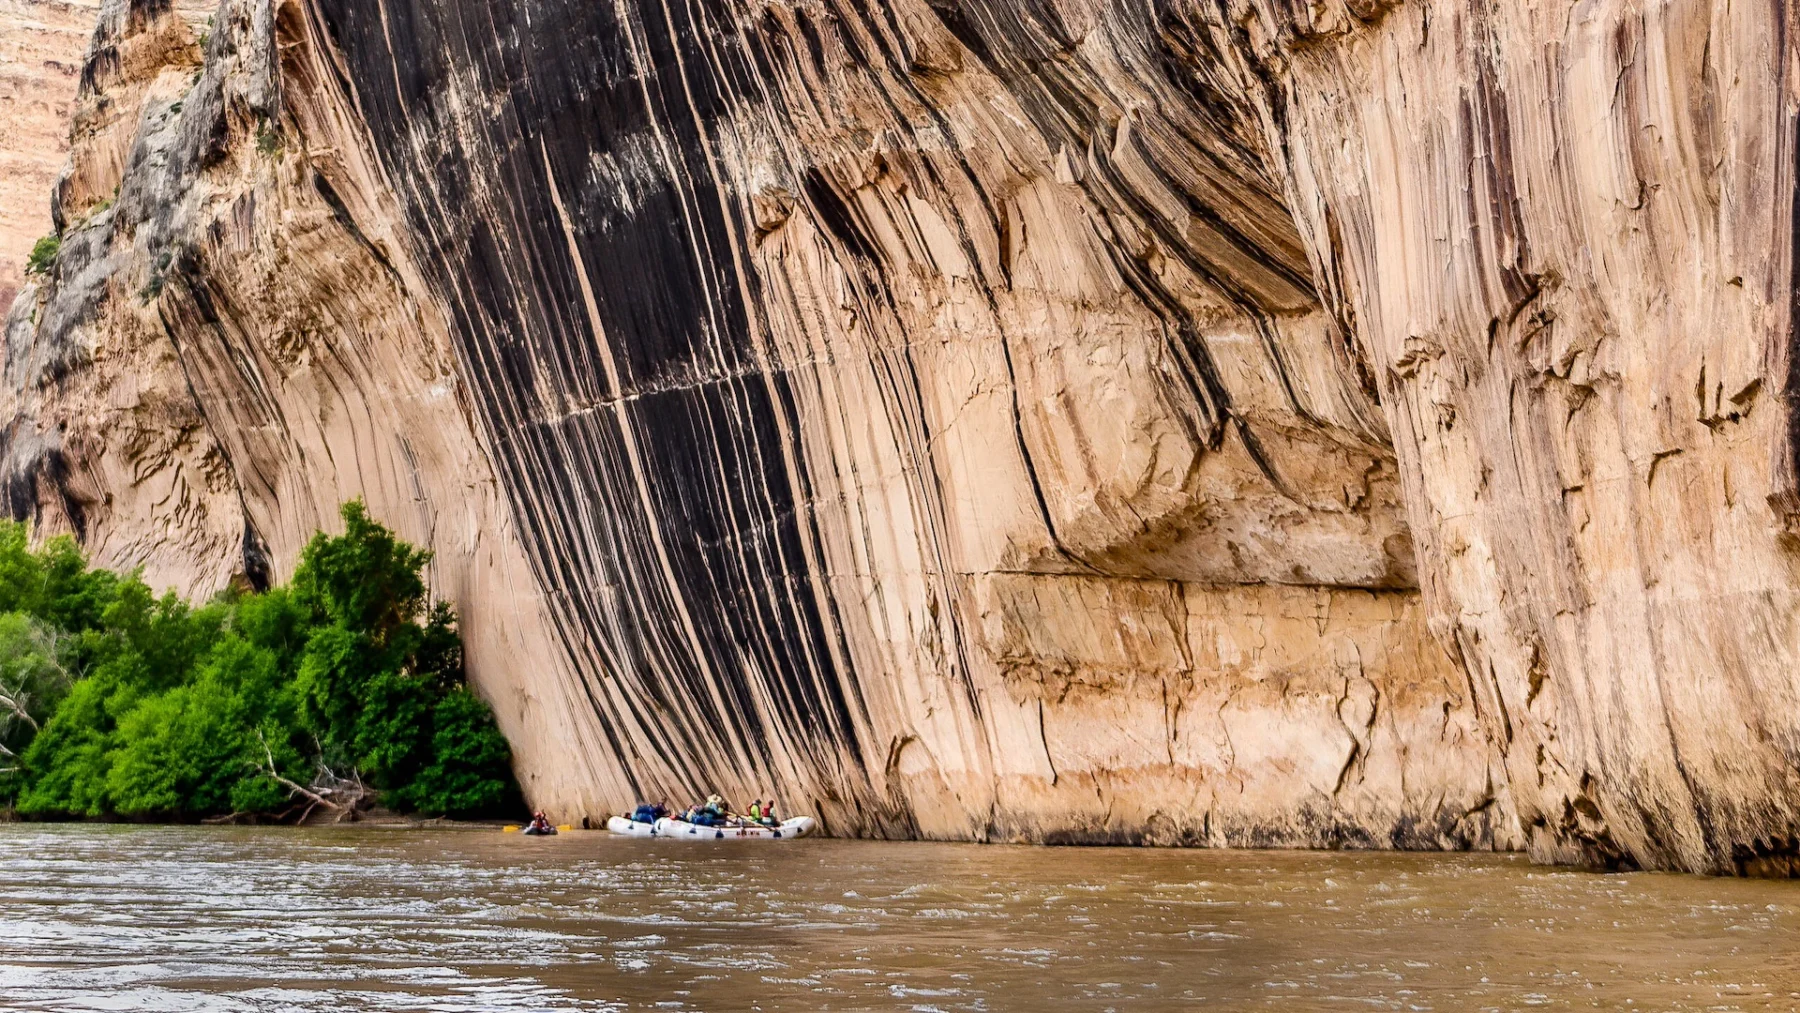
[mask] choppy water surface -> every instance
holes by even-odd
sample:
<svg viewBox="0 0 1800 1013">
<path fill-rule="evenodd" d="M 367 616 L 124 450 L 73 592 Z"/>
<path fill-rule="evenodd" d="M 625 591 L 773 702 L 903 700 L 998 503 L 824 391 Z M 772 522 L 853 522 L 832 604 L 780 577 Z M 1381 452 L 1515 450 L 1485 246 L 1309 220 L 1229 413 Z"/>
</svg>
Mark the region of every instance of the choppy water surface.
<svg viewBox="0 0 1800 1013">
<path fill-rule="evenodd" d="M 57 827 L 0 825 L 0 1010 L 1162 1010 L 1204 1005 L 1217 1010 L 1793 1010 L 1800 1007 L 1800 885 L 1660 875 L 1603 876 L 1538 868 L 1512 857 L 1070 849 L 822 841 L 691 844 L 578 833 L 542 840 L 472 830 Z"/>
</svg>

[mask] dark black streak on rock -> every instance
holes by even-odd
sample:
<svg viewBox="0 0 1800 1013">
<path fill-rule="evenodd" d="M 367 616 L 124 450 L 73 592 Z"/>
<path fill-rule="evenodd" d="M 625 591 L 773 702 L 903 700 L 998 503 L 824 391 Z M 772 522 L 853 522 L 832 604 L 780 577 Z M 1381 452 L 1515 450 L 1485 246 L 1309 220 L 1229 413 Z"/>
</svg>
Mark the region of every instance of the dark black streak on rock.
<svg viewBox="0 0 1800 1013">
<path fill-rule="evenodd" d="M 59 448 L 49 448 L 39 453 L 21 467 L 8 469 L 5 474 L 4 491 L 8 515 L 14 520 L 38 524 L 44 520 L 42 514 L 43 492 L 47 490 L 52 493 L 77 539 L 85 539 L 88 525 L 86 507 L 73 490 L 67 455 Z M 17 438 L 17 432 L 8 432 L 0 440 L 0 451 Z"/>
<path fill-rule="evenodd" d="M 643 695 L 587 692 L 619 757 L 643 756 L 680 784 L 644 784 L 644 790 L 698 789 L 748 773 L 781 784 L 773 761 L 778 737 L 813 765 L 813 783 L 861 779 L 853 699 L 854 673 L 835 671 L 836 615 L 814 592 L 803 540 L 817 538 L 778 448 L 798 429 L 786 375 L 759 357 L 752 339 L 757 297 L 732 273 L 733 253 L 752 231 L 727 204 L 707 149 L 733 106 L 760 100 L 741 84 L 758 76 L 726 9 L 715 3 L 627 8 L 576 2 L 486 4 L 388 3 L 385 30 L 374 7 L 346 0 L 318 0 L 388 173 L 396 180 L 432 283 L 453 313 L 455 338 L 526 546 L 580 669 L 626 681 Z M 853 238 L 847 210 L 814 184 L 814 207 Z M 593 293 L 596 334 L 557 204 L 560 200 Z M 479 109 L 443 102 L 449 89 L 484 97 Z M 741 771 L 720 740 L 742 744 L 751 767 Z M 607 352 L 617 361 L 618 390 L 606 378 Z"/>
</svg>

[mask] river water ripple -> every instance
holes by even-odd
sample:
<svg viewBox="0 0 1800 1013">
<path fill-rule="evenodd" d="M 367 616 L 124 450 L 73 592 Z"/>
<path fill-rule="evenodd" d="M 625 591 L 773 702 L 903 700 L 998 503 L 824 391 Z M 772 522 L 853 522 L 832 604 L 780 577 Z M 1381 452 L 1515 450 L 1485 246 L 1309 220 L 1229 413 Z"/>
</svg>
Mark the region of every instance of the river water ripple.
<svg viewBox="0 0 1800 1013">
<path fill-rule="evenodd" d="M 1606 876 L 1540 868 L 1512 856 L 1045 848 L 825 841 L 692 844 L 578 833 L 540 840 L 476 830 L 52 826 L 0 824 L 0 1010 L 82 1011 L 905 1010 L 909 1011 L 1104 1010 L 1575 1010 L 1800 1010 L 1800 884 L 1657 875 Z"/>
</svg>

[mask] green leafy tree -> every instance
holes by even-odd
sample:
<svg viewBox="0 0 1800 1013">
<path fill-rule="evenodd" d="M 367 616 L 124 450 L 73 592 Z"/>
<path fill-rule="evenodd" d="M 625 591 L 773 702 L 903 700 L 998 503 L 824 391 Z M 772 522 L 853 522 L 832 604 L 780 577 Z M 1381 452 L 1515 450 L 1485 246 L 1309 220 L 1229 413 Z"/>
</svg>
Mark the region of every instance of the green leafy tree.
<svg viewBox="0 0 1800 1013">
<path fill-rule="evenodd" d="M 457 816 L 478 816 L 498 813 L 518 805 L 518 791 L 510 775 L 510 750 L 486 704 L 465 688 L 457 688 L 440 697 L 434 709 L 431 760 L 401 790 L 407 806 L 427 813 Z"/>
<path fill-rule="evenodd" d="M 386 649 L 396 640 L 418 632 L 415 621 L 426 606 L 426 589 L 421 572 L 430 561 L 431 554 L 400 541 L 391 531 L 369 518 L 363 502 L 356 499 L 342 506 L 341 515 L 347 530 L 340 536 L 315 535 L 304 549 L 291 585 L 297 601 L 331 623 L 365 634 L 376 649 Z"/>
<path fill-rule="evenodd" d="M 98 817 L 109 811 L 106 787 L 112 731 L 115 723 L 108 706 L 117 694 L 116 678 L 102 674 L 77 682 L 30 744 L 22 759 L 26 783 L 16 802 L 18 811 L 34 815 L 72 815 Z"/>
<path fill-rule="evenodd" d="M 273 761 L 277 773 L 290 778 L 305 776 L 305 764 L 294 741 L 291 681 L 284 677 L 278 656 L 232 630 L 221 637 L 191 682 L 144 700 L 120 719 L 105 788 L 112 810 L 128 816 L 200 816 L 227 812 L 254 813 L 284 808 L 288 794 L 265 769 Z"/>
<path fill-rule="evenodd" d="M 251 771 L 254 760 L 246 741 L 247 728 L 234 700 L 215 681 L 203 680 L 146 698 L 119 719 L 115 746 L 109 755 L 105 793 L 111 810 L 135 817 L 196 815 L 226 811 L 236 782 Z"/>
<path fill-rule="evenodd" d="M 101 627 L 103 610 L 114 600 L 120 580 L 117 575 L 105 570 L 90 570 L 76 542 L 66 535 L 49 538 L 39 550 L 32 550 L 25 524 L 0 520 L 0 612 L 23 612 L 71 635 Z"/>
<path fill-rule="evenodd" d="M 442 601 L 428 607 L 423 574 L 431 555 L 408 545 L 368 517 L 362 503 L 353 501 L 342 509 L 346 533 L 336 537 L 316 536 L 304 551 L 292 584 L 295 600 L 321 620 L 303 650 L 296 682 L 303 725 L 322 742 L 328 754 L 345 760 L 404 807 L 437 813 L 471 814 L 494 811 L 517 793 L 509 772 L 510 755 L 485 705 L 463 688 L 462 653 L 453 610 Z M 424 776 L 448 787 L 414 790 L 413 783 Z M 471 704 L 485 717 L 485 725 L 468 715 Z"/>
<path fill-rule="evenodd" d="M 9 796 L 21 771 L 19 758 L 70 687 L 72 681 L 63 663 L 67 638 L 60 631 L 23 612 L 0 613 L 0 798 Z"/>
<path fill-rule="evenodd" d="M 0 740 L 13 769 L 0 793 L 28 815 L 187 819 L 230 813 L 279 813 L 319 797 L 320 779 L 343 773 L 346 783 L 379 788 L 388 804 L 433 814 L 484 815 L 518 802 L 507 748 L 486 705 L 465 688 L 455 613 L 446 603 L 430 603 L 423 573 L 431 554 L 404 543 L 353 501 L 342 508 L 345 533 L 309 541 L 290 586 L 255 595 L 228 594 L 197 608 L 168 593 L 157 597 L 138 575 L 91 570 L 71 539 L 51 539 L 34 551 L 21 525 L 0 525 Z M 21 700 L 11 724 L 5 723 L 6 700 Z"/>
</svg>

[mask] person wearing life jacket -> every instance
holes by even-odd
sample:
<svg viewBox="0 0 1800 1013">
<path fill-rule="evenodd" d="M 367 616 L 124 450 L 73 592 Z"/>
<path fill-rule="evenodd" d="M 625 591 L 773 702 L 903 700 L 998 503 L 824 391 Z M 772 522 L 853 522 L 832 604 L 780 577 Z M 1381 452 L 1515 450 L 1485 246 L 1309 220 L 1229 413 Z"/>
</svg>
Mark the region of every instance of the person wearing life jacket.
<svg viewBox="0 0 1800 1013">
<path fill-rule="evenodd" d="M 657 807 L 647 803 L 640 803 L 630 818 L 635 822 L 649 824 L 654 824 L 658 818 Z"/>
<path fill-rule="evenodd" d="M 725 824 L 728 808 L 721 797 L 715 794 L 708 797 L 704 803 L 691 809 L 687 821 L 699 826 L 717 826 Z"/>
<path fill-rule="evenodd" d="M 776 815 L 775 800 L 772 798 L 762 805 L 760 812 L 760 822 L 767 826 L 777 826 L 779 821 Z"/>
<path fill-rule="evenodd" d="M 759 824 L 763 822 L 763 805 L 761 799 L 756 799 L 749 807 L 746 814 L 748 821 L 753 824 Z"/>
</svg>

